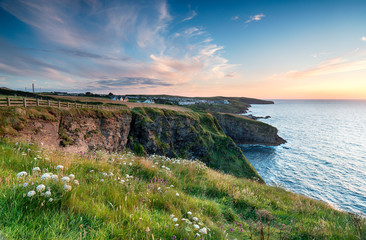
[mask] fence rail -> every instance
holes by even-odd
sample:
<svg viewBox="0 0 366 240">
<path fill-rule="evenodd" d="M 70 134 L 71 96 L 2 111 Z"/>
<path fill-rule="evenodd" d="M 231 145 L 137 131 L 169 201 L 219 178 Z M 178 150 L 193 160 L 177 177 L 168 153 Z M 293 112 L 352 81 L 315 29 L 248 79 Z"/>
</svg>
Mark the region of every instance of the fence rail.
<svg viewBox="0 0 366 240">
<path fill-rule="evenodd" d="M 40 106 L 47 107 L 68 108 L 85 108 L 92 109 L 111 110 L 115 110 L 126 109 L 126 107 L 124 106 L 104 105 L 100 105 L 84 103 L 67 102 L 63 101 L 45 100 L 38 98 L 14 98 L 7 97 L 3 98 L 0 98 L 0 107 L 20 106 L 25 107 L 29 107 Z"/>
</svg>

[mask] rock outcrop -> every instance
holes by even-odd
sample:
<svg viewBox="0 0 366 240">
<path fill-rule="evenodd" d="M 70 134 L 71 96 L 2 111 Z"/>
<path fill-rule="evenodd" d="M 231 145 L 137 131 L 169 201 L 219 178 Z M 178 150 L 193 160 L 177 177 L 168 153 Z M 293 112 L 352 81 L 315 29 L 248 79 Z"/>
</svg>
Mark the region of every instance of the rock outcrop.
<svg viewBox="0 0 366 240">
<path fill-rule="evenodd" d="M 237 176 L 255 179 L 263 181 L 255 170 L 245 157 L 240 149 L 231 138 L 224 133 L 216 118 L 209 113 L 183 112 L 178 112 L 170 110 L 149 108 L 136 108 L 131 111 L 127 110 L 122 111 L 106 111 L 83 109 L 60 110 L 53 108 L 9 108 L 0 110 L 0 119 L 5 125 L 0 127 L 0 135 L 15 136 L 41 144 L 47 147 L 56 148 L 66 151 L 78 152 L 92 150 L 105 150 L 113 152 L 122 151 L 128 148 L 138 154 L 159 154 L 171 157 L 198 158 L 210 167 L 231 173 Z"/>
<path fill-rule="evenodd" d="M 272 146 L 276 146 L 282 144 L 286 142 L 283 138 L 279 137 L 277 128 L 262 122 L 243 116 L 231 114 L 215 113 L 214 114 L 226 135 L 227 135 L 233 139 L 235 143 L 239 145 L 254 144 Z"/>
</svg>

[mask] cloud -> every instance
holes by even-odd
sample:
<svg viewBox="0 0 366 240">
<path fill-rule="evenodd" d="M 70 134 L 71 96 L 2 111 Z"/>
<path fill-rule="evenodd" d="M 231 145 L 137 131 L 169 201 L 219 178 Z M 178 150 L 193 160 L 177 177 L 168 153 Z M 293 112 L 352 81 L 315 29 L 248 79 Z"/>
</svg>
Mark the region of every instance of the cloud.
<svg viewBox="0 0 366 240">
<path fill-rule="evenodd" d="M 295 70 L 285 73 L 271 76 L 272 79 L 290 78 L 295 79 L 301 79 L 314 76 L 326 75 L 330 74 L 339 73 L 349 72 L 353 71 L 364 70 L 366 69 L 366 60 L 358 60 L 350 61 L 340 57 L 336 57 L 338 58 L 333 58 L 328 60 L 321 63 L 315 67 L 300 71 Z"/>
<path fill-rule="evenodd" d="M 190 12 L 190 15 L 181 21 L 183 22 L 191 20 L 195 17 L 197 16 L 197 12 L 193 10 Z"/>
<path fill-rule="evenodd" d="M 253 21 L 258 21 L 263 20 L 261 19 L 265 17 L 265 15 L 263 14 L 256 14 L 258 15 L 250 16 L 248 20 L 245 21 L 245 23 L 249 23 Z"/>
<path fill-rule="evenodd" d="M 200 82 L 222 82 L 228 77 L 238 77 L 234 73 L 237 65 L 231 63 L 223 56 L 225 47 L 214 44 L 214 40 L 202 26 L 189 26 L 171 15 L 166 0 L 148 1 L 107 1 L 95 0 L 53 1 L 41 0 L 37 1 L 15 0 L 3 0 L 0 5 L 5 10 L 35 30 L 34 35 L 30 36 L 30 42 L 40 42 L 41 44 L 26 48 L 13 42 L 0 38 L 0 75 L 16 76 L 20 79 L 37 79 L 37 84 L 47 83 L 49 88 L 62 89 L 76 89 L 81 90 L 93 86 L 101 90 L 115 88 L 119 86 L 135 90 L 152 88 L 171 89 L 181 86 L 192 86 Z M 198 15 L 196 11 L 191 11 L 189 16 L 183 22 L 189 21 Z"/>
<path fill-rule="evenodd" d="M 366 36 L 364 36 L 360 39 L 363 41 L 366 41 Z"/>
<path fill-rule="evenodd" d="M 172 86 L 172 84 L 163 81 L 158 79 L 139 77 L 121 77 L 113 79 L 107 77 L 102 79 L 92 82 L 89 87 L 100 89 L 114 89 L 117 87 L 131 87 L 129 86 L 139 87 L 143 86 L 144 87 L 151 87 L 168 86 Z"/>
<path fill-rule="evenodd" d="M 236 21 L 239 20 L 239 16 L 235 16 L 230 19 Z"/>
</svg>

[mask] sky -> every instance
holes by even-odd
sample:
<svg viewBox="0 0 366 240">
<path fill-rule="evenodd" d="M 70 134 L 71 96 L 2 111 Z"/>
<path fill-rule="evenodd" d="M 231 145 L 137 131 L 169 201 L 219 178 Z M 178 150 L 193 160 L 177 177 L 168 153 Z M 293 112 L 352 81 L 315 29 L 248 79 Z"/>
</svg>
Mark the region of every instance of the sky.
<svg viewBox="0 0 366 240">
<path fill-rule="evenodd" d="M 227 0 L 223 1 L 189 0 L 132 0 L 128 1 L 98 0 L 0 0 L 0 86 L 29 91 L 33 82 L 37 91 L 55 91 L 127 94 L 166 94 L 188 96 L 238 96 L 268 99 L 366 99 L 366 0 L 275 0 Z"/>
</svg>

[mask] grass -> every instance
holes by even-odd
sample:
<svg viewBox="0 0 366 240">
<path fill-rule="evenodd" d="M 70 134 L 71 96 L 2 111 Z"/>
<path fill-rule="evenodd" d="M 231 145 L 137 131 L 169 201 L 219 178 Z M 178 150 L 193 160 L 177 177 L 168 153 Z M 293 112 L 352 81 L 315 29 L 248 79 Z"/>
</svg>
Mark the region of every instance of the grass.
<svg viewBox="0 0 366 240">
<path fill-rule="evenodd" d="M 182 159 L 174 159 L 153 155 L 146 157 L 138 157 L 131 153 L 118 153 L 94 152 L 71 154 L 43 149 L 31 144 L 15 143 L 3 138 L 0 142 L 0 238 L 11 239 L 365 239 L 366 233 L 365 220 L 353 215 L 333 209 L 328 204 L 288 192 L 283 189 L 266 185 L 214 171 L 198 161 L 189 161 Z M 40 180 L 39 176 L 47 172 L 51 172 L 59 177 L 74 174 L 80 185 L 69 183 L 72 187 L 72 191 L 64 192 L 62 181 Z M 22 197 L 41 183 L 51 188 L 53 201 L 39 193 L 32 197 Z M 19 178 L 15 176 L 23 170 L 29 174 L 25 177 Z M 56 165 L 64 165 L 64 170 L 56 170 Z M 39 167 L 42 172 L 32 172 L 33 167 Z M 201 233 L 193 227 L 198 224 Z M 26 181 L 28 186 L 22 187 Z M 202 233 L 206 228 L 207 234 Z"/>
</svg>

